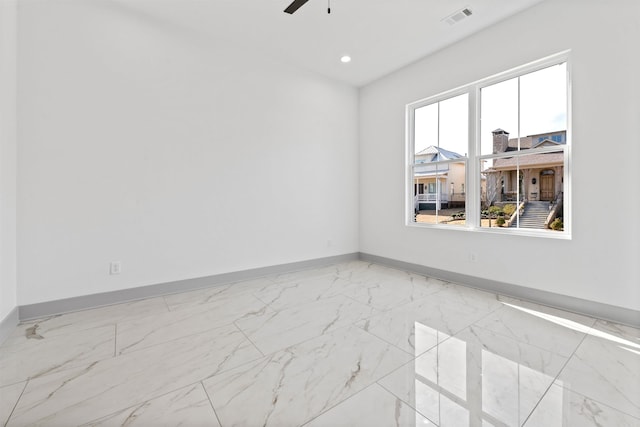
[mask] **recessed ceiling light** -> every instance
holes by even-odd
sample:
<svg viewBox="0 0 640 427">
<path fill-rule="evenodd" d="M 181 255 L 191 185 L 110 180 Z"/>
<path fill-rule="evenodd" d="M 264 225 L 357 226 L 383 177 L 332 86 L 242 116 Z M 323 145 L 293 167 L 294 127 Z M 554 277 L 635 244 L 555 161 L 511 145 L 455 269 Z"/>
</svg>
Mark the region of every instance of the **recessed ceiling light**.
<svg viewBox="0 0 640 427">
<path fill-rule="evenodd" d="M 341 57 L 340 60 L 343 63 L 347 63 L 351 62 L 351 57 L 347 55 L 345 55 Z"/>
</svg>

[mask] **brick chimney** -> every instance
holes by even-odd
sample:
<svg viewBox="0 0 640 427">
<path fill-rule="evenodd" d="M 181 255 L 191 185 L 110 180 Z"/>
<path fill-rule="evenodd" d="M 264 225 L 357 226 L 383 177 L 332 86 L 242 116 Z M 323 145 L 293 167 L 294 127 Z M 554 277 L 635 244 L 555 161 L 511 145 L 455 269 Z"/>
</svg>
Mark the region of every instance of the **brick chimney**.
<svg viewBox="0 0 640 427">
<path fill-rule="evenodd" d="M 508 147 L 509 133 L 502 129 L 498 128 L 492 132 L 493 136 L 493 154 L 501 153 L 506 152 Z"/>
</svg>

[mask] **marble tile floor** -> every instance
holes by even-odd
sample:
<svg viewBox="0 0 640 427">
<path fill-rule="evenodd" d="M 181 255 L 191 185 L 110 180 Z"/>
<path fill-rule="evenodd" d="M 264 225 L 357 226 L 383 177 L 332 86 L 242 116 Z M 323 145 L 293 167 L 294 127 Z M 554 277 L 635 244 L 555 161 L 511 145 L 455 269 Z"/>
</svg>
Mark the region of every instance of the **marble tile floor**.
<svg viewBox="0 0 640 427">
<path fill-rule="evenodd" d="M 0 348 L 0 426 L 386 426 L 514 426 L 539 427 L 640 426 L 640 330 L 369 263 L 356 261 L 61 315 L 22 323 Z"/>
</svg>

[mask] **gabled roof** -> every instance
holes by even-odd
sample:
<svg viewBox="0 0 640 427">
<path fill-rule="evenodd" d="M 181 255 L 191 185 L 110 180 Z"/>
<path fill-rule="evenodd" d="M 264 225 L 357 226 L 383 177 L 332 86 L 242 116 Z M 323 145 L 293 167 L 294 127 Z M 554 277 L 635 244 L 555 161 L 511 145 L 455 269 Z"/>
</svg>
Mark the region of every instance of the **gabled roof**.
<svg viewBox="0 0 640 427">
<path fill-rule="evenodd" d="M 488 171 L 505 170 L 512 170 L 518 167 L 523 168 L 542 167 L 559 166 L 564 164 L 564 153 L 562 152 L 552 153 L 541 153 L 516 157 L 502 158 L 495 159 L 493 165 Z"/>
<path fill-rule="evenodd" d="M 426 161 L 429 162 L 445 160 L 450 160 L 454 159 L 463 158 L 464 156 L 454 152 L 438 147 L 432 145 L 417 153 L 415 156 L 423 156 L 427 157 Z"/>
<path fill-rule="evenodd" d="M 552 146 L 565 145 L 565 144 L 558 142 L 552 140 L 548 138 L 546 138 L 543 140 L 533 144 L 531 148 L 546 147 Z"/>
</svg>

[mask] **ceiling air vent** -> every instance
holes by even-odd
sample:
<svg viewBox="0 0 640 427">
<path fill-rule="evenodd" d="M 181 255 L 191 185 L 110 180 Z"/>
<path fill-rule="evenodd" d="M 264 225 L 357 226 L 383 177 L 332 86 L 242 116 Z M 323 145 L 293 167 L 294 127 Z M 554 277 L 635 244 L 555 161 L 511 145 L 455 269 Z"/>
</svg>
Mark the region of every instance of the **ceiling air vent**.
<svg viewBox="0 0 640 427">
<path fill-rule="evenodd" d="M 450 25 L 453 25 L 472 15 L 472 10 L 468 7 L 462 9 L 457 11 L 442 20 L 444 21 Z"/>
</svg>

